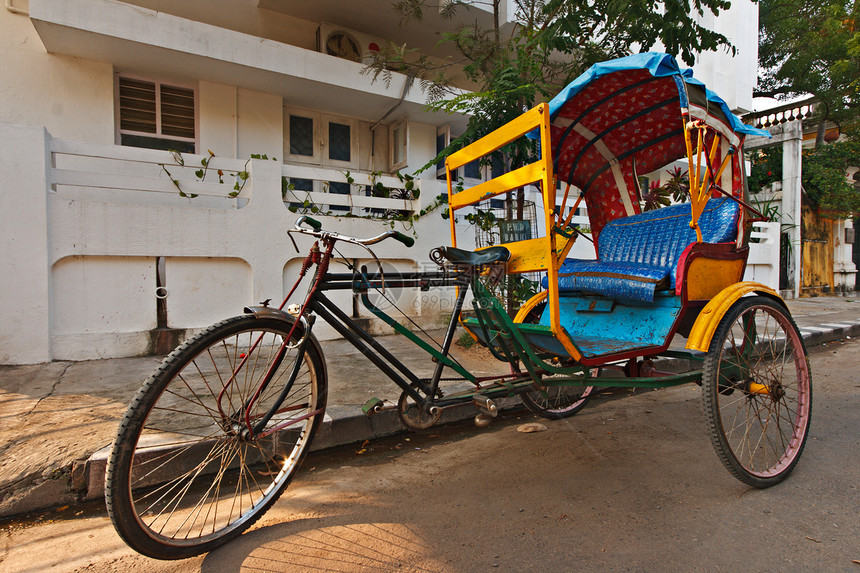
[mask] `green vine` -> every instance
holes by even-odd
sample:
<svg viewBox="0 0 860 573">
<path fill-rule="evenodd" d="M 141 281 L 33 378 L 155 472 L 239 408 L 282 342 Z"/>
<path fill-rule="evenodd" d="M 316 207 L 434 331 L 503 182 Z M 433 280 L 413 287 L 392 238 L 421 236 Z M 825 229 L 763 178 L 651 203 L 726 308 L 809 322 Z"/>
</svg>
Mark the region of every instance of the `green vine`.
<svg viewBox="0 0 860 573">
<path fill-rule="evenodd" d="M 294 213 L 305 214 L 309 213 L 321 215 L 365 219 L 381 222 L 393 229 L 399 223 L 405 231 L 410 231 L 416 236 L 414 225 L 416 221 L 447 204 L 447 194 L 440 194 L 426 207 L 418 212 L 414 212 L 392 209 L 379 209 L 377 213 L 372 213 L 368 215 L 357 215 L 350 212 L 343 213 L 326 210 L 311 200 L 310 191 L 305 191 L 305 198 L 299 202 L 290 202 L 288 209 Z M 380 179 L 384 174 L 379 171 L 370 172 L 371 181 L 370 185 L 365 186 L 372 197 L 391 198 L 407 200 L 417 199 L 420 195 L 420 191 L 415 184 L 415 180 L 412 175 L 395 172 L 394 175 L 403 186 L 389 187 L 383 184 Z M 287 197 L 289 192 L 294 196 L 301 192 L 295 189 L 295 185 L 285 177 L 282 180 L 282 192 L 285 202 L 289 201 Z M 351 186 L 357 184 L 349 171 L 341 172 L 344 177 L 344 182 Z M 330 192 L 330 186 L 328 182 L 322 181 L 324 192 Z M 443 218 L 447 218 L 447 209 L 441 214 Z M 457 190 L 462 190 L 462 182 Z"/>
<path fill-rule="evenodd" d="M 404 230 L 412 231 L 415 236 L 414 224 L 421 218 L 435 211 L 441 207 L 446 206 L 441 215 L 446 220 L 448 216 L 447 201 L 447 194 L 440 194 L 425 208 L 417 212 L 392 209 L 378 209 L 379 213 L 372 213 L 368 215 L 357 215 L 350 212 L 342 213 L 324 209 L 311 200 L 310 191 L 305 191 L 305 199 L 297 197 L 303 190 L 297 190 L 295 184 L 286 177 L 281 178 L 281 191 L 284 202 L 289 203 L 288 210 L 294 213 L 323 215 L 374 220 L 393 228 L 399 222 Z M 372 197 L 414 200 L 419 198 L 420 192 L 412 175 L 395 172 L 394 175 L 402 185 L 390 187 L 383 184 L 381 179 L 384 174 L 380 171 L 370 172 L 371 182 L 366 188 Z M 252 159 L 269 160 L 267 154 L 251 154 L 243 169 L 226 175 L 234 177 L 234 184 L 227 196 L 233 198 L 239 195 L 249 179 L 248 164 Z M 202 158 L 200 162 L 201 167 L 193 173 L 199 182 L 204 182 L 212 172 L 217 174 L 219 184 L 224 184 L 225 172 L 221 169 L 217 169 L 211 164 L 216 155 L 213 151 L 208 150 L 208 156 Z M 166 164 L 158 164 L 178 191 L 181 197 L 192 199 L 199 196 L 195 193 L 186 192 L 178 178 L 173 175 Z M 185 159 L 180 151 L 170 150 L 176 166 L 186 167 Z M 356 185 L 355 179 L 349 171 L 343 171 L 344 182 L 351 186 Z M 328 193 L 330 189 L 330 183 L 323 181 L 323 190 Z M 456 188 L 458 192 L 463 190 L 463 182 L 461 179 Z M 299 201 L 293 201 L 289 199 L 290 194 Z"/>
<path fill-rule="evenodd" d="M 267 155 L 251 154 L 251 158 L 246 161 L 243 169 L 232 173 L 235 178 L 234 186 L 232 191 L 227 193 L 227 196 L 233 198 L 239 195 L 249 178 L 249 173 L 247 170 L 248 164 L 251 159 L 268 159 Z M 202 158 L 200 163 L 203 168 L 195 170 L 194 174 L 198 181 L 204 182 L 212 167 L 211 162 L 216 156 L 212 150 L 208 150 L 208 156 Z M 192 199 L 198 197 L 200 194 L 192 193 L 187 193 L 183 190 L 180 182 L 167 168 L 166 164 L 159 164 L 172 183 L 177 189 L 181 197 Z M 185 160 L 180 151 L 170 150 L 172 156 L 176 165 L 180 167 L 186 167 Z M 219 184 L 224 184 L 224 179 L 225 173 L 221 168 L 214 171 L 217 175 Z"/>
</svg>

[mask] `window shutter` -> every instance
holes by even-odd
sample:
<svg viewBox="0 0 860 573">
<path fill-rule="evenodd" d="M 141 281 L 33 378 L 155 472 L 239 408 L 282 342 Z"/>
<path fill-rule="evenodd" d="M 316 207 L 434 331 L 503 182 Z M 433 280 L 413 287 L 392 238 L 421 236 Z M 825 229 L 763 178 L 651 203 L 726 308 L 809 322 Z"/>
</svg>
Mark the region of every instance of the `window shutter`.
<svg viewBox="0 0 860 573">
<path fill-rule="evenodd" d="M 121 76 L 118 79 L 119 111 L 119 126 L 120 144 L 157 149 L 172 149 L 185 152 L 194 152 L 196 134 L 195 111 L 195 90 L 162 84 L 158 82 Z"/>
<path fill-rule="evenodd" d="M 120 130 L 134 131 L 157 134 L 156 99 L 155 83 L 120 77 L 119 82 L 120 116 Z"/>
<path fill-rule="evenodd" d="M 194 106 L 194 94 L 193 90 L 165 85 L 161 85 L 161 104 L 162 134 L 166 135 L 193 139 L 195 135 Z"/>
</svg>

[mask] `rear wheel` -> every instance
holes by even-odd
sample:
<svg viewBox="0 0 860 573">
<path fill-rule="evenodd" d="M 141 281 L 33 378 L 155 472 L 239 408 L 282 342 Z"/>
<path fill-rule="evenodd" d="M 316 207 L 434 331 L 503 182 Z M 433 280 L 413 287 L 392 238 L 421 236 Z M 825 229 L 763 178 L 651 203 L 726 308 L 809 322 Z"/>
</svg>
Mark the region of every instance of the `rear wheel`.
<svg viewBox="0 0 860 573">
<path fill-rule="evenodd" d="M 787 477 L 797 464 L 807 439 L 811 415 L 812 383 L 808 360 L 802 338 L 787 309 L 775 300 L 760 296 L 740 299 L 732 306 L 721 321 L 713 337 L 703 368 L 703 404 L 712 443 L 722 463 L 739 480 L 754 487 L 763 488 L 777 484 Z"/>
<path fill-rule="evenodd" d="M 520 395 L 523 404 L 532 412 L 542 417 L 550 419 L 562 419 L 572 416 L 584 408 L 589 400 L 594 388 L 589 386 L 549 385 L 542 390 L 536 388 Z"/>
<path fill-rule="evenodd" d="M 277 499 L 292 478 L 323 418 L 326 401 L 326 380 L 322 358 L 312 340 L 300 347 L 301 327 L 286 346 L 286 353 L 279 353 L 292 325 L 281 320 L 248 316 L 231 318 L 211 327 L 176 349 L 143 385 L 124 416 L 109 459 L 106 481 L 106 502 L 111 519 L 120 536 L 136 551 L 158 559 L 181 559 L 209 551 L 250 527 Z M 260 391 L 260 382 L 271 368 L 271 383 Z M 270 420 L 257 433 L 248 430 L 262 424 L 266 415 L 273 412 Z"/>
<path fill-rule="evenodd" d="M 590 386 L 552 385 L 552 377 L 547 377 L 547 385 L 544 389 L 534 388 L 520 395 L 521 400 L 527 409 L 540 416 L 549 419 L 562 419 L 572 416 L 584 408 L 589 400 L 594 388 Z M 546 307 L 546 290 L 531 299 L 524 305 L 516 317 L 524 323 L 538 323 Z"/>
</svg>

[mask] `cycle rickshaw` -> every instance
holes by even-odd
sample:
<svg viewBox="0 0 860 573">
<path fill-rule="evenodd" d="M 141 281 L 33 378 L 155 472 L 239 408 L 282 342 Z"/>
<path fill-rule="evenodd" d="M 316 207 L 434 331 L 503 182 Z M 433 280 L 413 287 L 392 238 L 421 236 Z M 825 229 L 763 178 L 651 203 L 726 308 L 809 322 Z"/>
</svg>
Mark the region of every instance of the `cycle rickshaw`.
<svg viewBox="0 0 860 573">
<path fill-rule="evenodd" d="M 595 65 L 552 100 L 446 158 L 452 245 L 433 250 L 439 271 L 397 273 L 365 268 L 335 274 L 329 268 L 337 242 L 367 246 L 392 237 L 410 246 L 413 240 L 393 230 L 365 240 L 325 230 L 319 222 L 302 216 L 291 231 L 315 238 L 295 285 L 279 308 L 263 305 L 210 327 L 175 350 L 139 391 L 122 422 L 108 463 L 106 490 L 109 513 L 122 538 L 140 553 L 167 560 L 206 552 L 244 531 L 271 506 L 292 478 L 325 414 L 327 382 L 323 351 L 311 332 L 316 319 L 327 321 L 403 390 L 395 408 L 408 428 L 430 428 L 446 408 L 472 402 L 486 415 L 494 415 L 498 397 L 519 395 L 530 409 L 549 418 L 566 417 L 580 410 L 591 387 L 664 387 L 691 382 L 701 384 L 703 407 L 713 445 L 724 466 L 741 482 L 764 489 L 782 481 L 797 464 L 809 431 L 812 391 L 810 370 L 802 338 L 777 292 L 762 284 L 741 281 L 747 260 L 750 224 L 759 215 L 744 201 L 745 178 L 741 148 L 745 136 L 767 134 L 739 122 L 723 101 L 666 54 L 637 55 Z M 458 249 L 454 216 L 481 201 L 530 184 L 540 188 L 544 216 L 542 236 L 471 251 Z M 384 289 L 457 287 L 453 317 L 438 349 L 404 327 L 372 302 L 368 293 Z M 324 295 L 329 289 L 358 292 L 365 306 L 427 352 L 436 364 L 431 378 L 419 378 Z M 456 191 L 451 172 L 524 136 L 538 140 L 539 159 L 472 188 Z M 639 176 L 686 157 L 689 175 L 690 202 L 642 212 Z M 459 323 L 511 369 L 508 375 L 476 378 L 448 353 Z M 543 273 L 543 291 L 529 299 L 513 318 L 487 286 L 500 274 Z M 587 204 L 596 260 L 565 259 L 580 232 L 569 224 L 575 208 L 583 199 Z M 661 357 L 690 365 L 685 372 L 660 371 Z M 288 305 L 309 269 L 314 269 L 306 295 Z M 445 371 L 470 388 L 449 390 Z M 386 405 L 372 400 L 365 408 L 369 415 Z M 462 313 L 469 292 L 474 312 Z M 573 207 L 570 185 L 579 191 Z M 687 341 L 672 347 L 677 334 Z"/>
</svg>

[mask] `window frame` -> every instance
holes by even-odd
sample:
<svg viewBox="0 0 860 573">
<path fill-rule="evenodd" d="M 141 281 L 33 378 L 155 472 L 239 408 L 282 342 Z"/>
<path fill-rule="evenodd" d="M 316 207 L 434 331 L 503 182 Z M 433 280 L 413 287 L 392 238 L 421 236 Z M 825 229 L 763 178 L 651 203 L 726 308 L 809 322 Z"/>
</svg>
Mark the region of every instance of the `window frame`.
<svg viewBox="0 0 860 573">
<path fill-rule="evenodd" d="M 461 177 L 465 186 L 473 186 L 491 179 L 489 167 L 479 163 L 478 168 L 478 177 L 474 178 L 466 175 L 466 165 L 453 171 L 452 174 L 452 179 L 457 182 Z M 452 136 L 450 124 L 437 126 L 436 135 L 438 141 L 439 136 L 444 136 L 444 142 L 443 149 L 449 146 L 451 142 L 456 136 Z M 438 180 L 446 180 L 446 173 L 444 163 L 440 166 L 436 166 L 436 175 Z M 440 153 L 437 149 L 436 154 Z M 474 161 L 481 161 L 479 159 Z"/>
<path fill-rule="evenodd" d="M 389 125 L 389 160 L 390 172 L 393 173 L 408 166 L 409 130 L 408 119 L 404 118 Z M 403 153 L 401 161 L 395 162 L 395 132 L 399 129 L 403 129 Z"/>
<path fill-rule="evenodd" d="M 320 128 L 321 122 L 321 113 L 317 111 L 288 106 L 284 106 L 284 128 L 283 137 L 284 143 L 283 150 L 284 156 L 288 162 L 316 165 L 321 165 L 322 151 Z M 290 116 L 294 116 L 311 119 L 313 127 L 312 130 L 313 135 L 312 148 L 313 152 L 312 156 L 292 154 L 290 152 Z"/>
<path fill-rule="evenodd" d="M 319 166 L 324 168 L 347 169 L 359 169 L 359 119 L 351 118 L 304 108 L 284 105 L 283 110 L 283 150 L 285 162 Z M 313 156 L 290 154 L 290 116 L 302 117 L 311 119 L 313 123 L 313 140 L 312 144 Z M 335 123 L 350 126 L 350 161 L 333 160 L 329 158 L 329 127 L 330 123 Z"/>
<path fill-rule="evenodd" d="M 438 126 L 436 130 L 435 150 L 435 155 L 437 155 L 449 145 L 451 140 L 450 125 L 446 125 Z M 436 169 L 436 176 L 437 180 L 446 180 L 447 176 L 446 175 L 445 161 L 441 160 L 441 165 L 435 165 Z M 443 135 L 444 141 L 441 151 L 439 148 L 438 138 Z M 457 179 L 455 175 L 453 179 Z"/>
<path fill-rule="evenodd" d="M 466 167 L 472 163 L 463 165 L 461 177 L 463 178 L 464 183 L 468 186 L 473 186 L 478 184 L 487 180 L 487 166 L 478 165 L 478 178 L 471 177 L 466 174 Z M 480 161 L 479 159 L 474 161 Z"/>
<path fill-rule="evenodd" d="M 199 99 L 198 86 L 170 80 L 165 81 L 146 76 L 126 73 L 114 71 L 114 86 L 115 144 L 122 146 L 122 135 L 146 137 L 166 141 L 173 141 L 181 143 L 189 143 L 193 145 L 195 155 L 199 149 L 200 127 Z M 154 87 L 156 120 L 156 133 L 131 130 L 121 128 L 122 120 L 122 112 L 120 96 L 120 79 L 152 83 Z M 194 129 L 194 138 L 187 138 L 162 134 L 161 86 L 166 86 L 191 91 L 193 99 Z"/>
<path fill-rule="evenodd" d="M 358 131 L 359 123 L 357 119 L 327 114 L 321 114 L 321 148 L 322 152 L 321 157 L 323 167 L 328 167 L 358 169 L 359 164 L 359 140 Z M 350 160 L 346 161 L 336 160 L 329 157 L 330 148 L 329 135 L 329 127 L 331 123 L 335 123 L 343 125 L 348 125 L 350 129 Z"/>
</svg>

